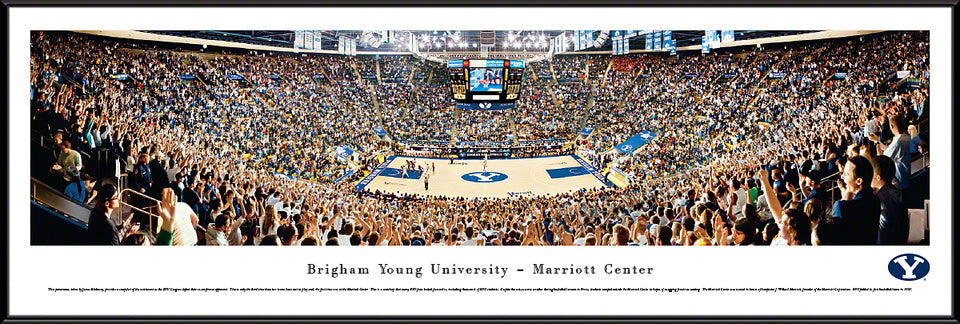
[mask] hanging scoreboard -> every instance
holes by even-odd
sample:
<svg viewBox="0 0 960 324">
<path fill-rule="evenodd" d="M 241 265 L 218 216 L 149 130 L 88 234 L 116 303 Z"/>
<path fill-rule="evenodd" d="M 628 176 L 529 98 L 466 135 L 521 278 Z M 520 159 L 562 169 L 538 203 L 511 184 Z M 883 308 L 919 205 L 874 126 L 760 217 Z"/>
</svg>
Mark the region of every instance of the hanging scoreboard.
<svg viewBox="0 0 960 324">
<path fill-rule="evenodd" d="M 499 60 L 469 59 L 467 60 L 452 60 L 447 62 L 451 92 L 459 107 L 467 109 L 480 109 L 487 110 L 512 108 L 515 101 L 519 98 L 523 76 L 524 62 L 517 60 Z"/>
</svg>

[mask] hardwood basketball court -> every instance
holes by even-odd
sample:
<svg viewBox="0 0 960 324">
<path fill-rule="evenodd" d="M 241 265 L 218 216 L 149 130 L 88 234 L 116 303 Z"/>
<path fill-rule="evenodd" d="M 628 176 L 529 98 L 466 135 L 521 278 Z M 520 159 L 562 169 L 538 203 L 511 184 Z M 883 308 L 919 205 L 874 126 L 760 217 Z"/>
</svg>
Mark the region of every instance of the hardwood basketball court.
<svg viewBox="0 0 960 324">
<path fill-rule="evenodd" d="M 390 157 L 357 185 L 359 189 L 365 188 L 373 191 L 454 197 L 479 198 L 488 197 L 495 198 L 548 195 L 602 187 L 604 183 L 600 174 L 583 159 L 575 155 L 526 158 L 488 159 L 485 172 L 483 166 L 484 160 L 455 160 L 452 165 L 449 159 L 397 156 Z M 401 167 L 407 165 L 408 161 L 424 167 L 424 174 L 411 170 L 404 176 Z M 424 188 L 424 177 L 428 177 L 429 189 Z"/>
</svg>

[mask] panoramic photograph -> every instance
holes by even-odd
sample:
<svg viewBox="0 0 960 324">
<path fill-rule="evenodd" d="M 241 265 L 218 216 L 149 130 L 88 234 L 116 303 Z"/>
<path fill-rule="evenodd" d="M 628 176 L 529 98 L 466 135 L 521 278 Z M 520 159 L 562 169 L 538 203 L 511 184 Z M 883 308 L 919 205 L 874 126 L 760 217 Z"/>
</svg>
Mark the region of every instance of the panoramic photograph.
<svg viewBox="0 0 960 324">
<path fill-rule="evenodd" d="M 66 30 L 35 30 L 30 33 L 30 245 L 327 246 L 678 246 L 929 245 L 930 157 L 930 31 L 917 30 Z"/>
</svg>

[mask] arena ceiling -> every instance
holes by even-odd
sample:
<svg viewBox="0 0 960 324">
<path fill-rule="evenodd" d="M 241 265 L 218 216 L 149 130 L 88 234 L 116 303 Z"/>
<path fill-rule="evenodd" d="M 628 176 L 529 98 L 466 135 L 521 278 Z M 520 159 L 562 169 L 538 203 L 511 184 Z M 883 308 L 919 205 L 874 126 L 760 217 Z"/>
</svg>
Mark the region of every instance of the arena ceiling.
<svg viewBox="0 0 960 324">
<path fill-rule="evenodd" d="M 548 52 L 550 39 L 565 31 L 556 30 L 492 31 L 466 30 L 421 30 L 417 31 L 400 31 L 397 42 L 377 44 L 358 41 L 357 50 L 371 52 L 386 52 L 407 51 L 408 38 L 411 32 L 416 36 L 422 53 L 453 51 L 479 51 L 482 35 L 487 43 L 492 39 L 494 46 L 490 52 Z M 145 30 L 144 32 L 175 36 L 215 40 L 251 44 L 293 48 L 294 30 L 191 30 L 157 31 Z M 339 37 L 346 37 L 352 39 L 361 39 L 372 31 L 354 30 L 322 30 L 322 49 L 336 50 Z M 735 30 L 735 39 L 740 40 L 764 38 L 810 33 L 816 30 L 789 31 Z M 704 34 L 704 30 L 672 30 L 672 36 L 677 42 L 676 47 L 699 45 Z M 645 48 L 645 39 L 641 36 L 631 38 L 630 48 Z M 589 48 L 583 51 L 610 50 L 613 44 L 608 37 L 602 46 Z"/>
</svg>

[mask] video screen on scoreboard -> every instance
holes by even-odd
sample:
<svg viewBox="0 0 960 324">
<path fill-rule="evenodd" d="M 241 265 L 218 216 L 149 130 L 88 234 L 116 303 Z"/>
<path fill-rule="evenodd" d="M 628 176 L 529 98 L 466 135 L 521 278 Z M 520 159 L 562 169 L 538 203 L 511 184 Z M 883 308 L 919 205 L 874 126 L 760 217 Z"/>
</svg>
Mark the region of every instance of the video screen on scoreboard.
<svg viewBox="0 0 960 324">
<path fill-rule="evenodd" d="M 503 68 L 474 68 L 470 70 L 470 92 L 502 92 L 503 88 Z"/>
</svg>

